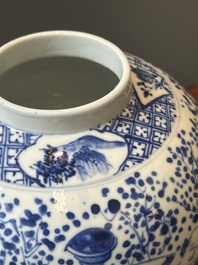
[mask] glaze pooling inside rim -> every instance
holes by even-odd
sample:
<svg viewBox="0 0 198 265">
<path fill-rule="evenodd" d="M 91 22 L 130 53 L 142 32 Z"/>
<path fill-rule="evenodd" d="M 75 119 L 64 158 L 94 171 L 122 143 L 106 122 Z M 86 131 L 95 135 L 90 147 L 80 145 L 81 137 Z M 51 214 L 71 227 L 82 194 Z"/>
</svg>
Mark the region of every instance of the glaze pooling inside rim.
<svg viewBox="0 0 198 265">
<path fill-rule="evenodd" d="M 16 130 L 1 124 L 0 128 L 3 136 L 0 139 L 0 147 L 6 147 L 8 151 L 3 157 L 1 167 L 1 181 L 14 183 L 28 186 L 46 188 L 46 187 L 69 186 L 87 183 L 93 183 L 106 178 L 113 178 L 125 172 L 146 161 L 162 149 L 162 146 L 172 133 L 175 125 L 176 113 L 176 105 L 170 84 L 172 80 L 157 69 L 138 58 L 131 55 L 127 55 L 131 67 L 131 71 L 134 75 L 132 80 L 134 88 L 131 95 L 131 100 L 119 115 L 114 119 L 79 133 L 58 135 L 34 134 Z M 149 101 L 144 106 L 137 92 L 138 87 L 146 98 L 150 96 Z M 161 94 L 156 97 L 151 96 L 160 87 Z M 148 88 L 143 90 L 140 88 Z"/>
</svg>

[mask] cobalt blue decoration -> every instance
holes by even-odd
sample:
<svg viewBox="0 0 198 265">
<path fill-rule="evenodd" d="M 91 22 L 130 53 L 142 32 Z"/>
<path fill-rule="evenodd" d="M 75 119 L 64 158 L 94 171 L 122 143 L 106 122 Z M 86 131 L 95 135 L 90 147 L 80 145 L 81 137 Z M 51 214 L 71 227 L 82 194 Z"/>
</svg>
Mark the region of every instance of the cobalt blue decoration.
<svg viewBox="0 0 198 265">
<path fill-rule="evenodd" d="M 53 265 L 57 264 L 76 265 L 117 265 L 121 264 L 132 265 L 198 265 L 198 105 L 188 93 L 168 74 L 139 58 L 130 54 L 124 54 L 114 46 L 96 37 L 61 31 L 53 34 L 49 32 L 19 40 L 20 44 L 32 59 L 52 51 L 59 55 L 75 52 L 76 57 L 83 47 L 82 52 L 86 58 L 103 63 L 119 77 L 120 81 L 117 86 L 102 99 L 89 105 L 67 110 L 65 116 L 65 110 L 56 110 L 51 117 L 41 110 L 26 109 L 25 115 L 20 106 L 16 106 L 12 115 L 24 114 L 16 120 L 19 126 L 9 124 L 11 115 L 7 124 L 4 118 L 11 103 L 0 98 L 1 115 L 0 120 L 0 265 Z M 14 63 L 16 58 L 26 59 L 21 49 L 14 58 L 10 55 L 5 66 Z M 29 120 L 30 129 L 20 127 L 24 118 Z M 99 116 L 110 115 L 110 119 L 95 123 Z M 90 121 L 94 121 L 92 126 L 76 127 Z M 33 126 L 35 119 L 40 123 L 40 130 Z M 2 54 L 8 49 L 0 47 L 0 62 Z M 71 128 L 65 131 L 58 131 L 61 126 Z M 112 110 L 119 105 L 120 110 L 117 114 Z M 52 126 L 52 134 L 44 129 Z M 95 42 L 100 46 L 92 49 Z M 74 115 L 80 109 L 78 118 Z M 108 104 L 102 104 L 108 98 Z M 86 43 L 81 45 L 82 38 Z M 87 116 L 83 116 L 88 108 Z M 68 35 L 72 38 L 67 42 Z M 17 51 L 13 48 L 13 55 Z M 73 129 L 72 119 L 75 125 Z M 67 117 L 71 118 L 69 123 Z"/>
</svg>

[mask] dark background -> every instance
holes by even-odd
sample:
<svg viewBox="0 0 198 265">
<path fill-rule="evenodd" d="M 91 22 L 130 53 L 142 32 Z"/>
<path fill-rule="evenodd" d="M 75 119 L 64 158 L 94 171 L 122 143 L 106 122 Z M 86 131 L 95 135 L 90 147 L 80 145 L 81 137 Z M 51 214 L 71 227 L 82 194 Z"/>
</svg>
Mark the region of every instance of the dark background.
<svg viewBox="0 0 198 265">
<path fill-rule="evenodd" d="M 184 86 L 198 85 L 198 0 L 166 0 L 162 1 L 156 0 L 0 0 L 0 46 L 13 39 L 31 33 L 49 30 L 73 30 L 91 33 L 105 38 L 113 42 L 123 50 L 143 58 L 166 71 Z"/>
</svg>

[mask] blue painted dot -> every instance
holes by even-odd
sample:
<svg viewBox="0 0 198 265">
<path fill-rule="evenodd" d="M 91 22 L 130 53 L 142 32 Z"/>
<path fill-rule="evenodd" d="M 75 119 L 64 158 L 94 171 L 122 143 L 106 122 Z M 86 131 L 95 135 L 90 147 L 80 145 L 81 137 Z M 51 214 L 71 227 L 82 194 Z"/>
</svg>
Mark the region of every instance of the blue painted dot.
<svg viewBox="0 0 198 265">
<path fill-rule="evenodd" d="M 182 224 L 186 222 L 187 218 L 185 217 L 183 217 L 181 221 Z"/>
<path fill-rule="evenodd" d="M 50 251 L 53 251 L 54 250 L 56 246 L 55 243 L 51 241 L 47 238 L 43 238 L 42 240 L 41 238 L 42 243 L 47 246 Z"/>
<path fill-rule="evenodd" d="M 192 192 L 192 187 L 189 186 L 188 188 L 189 192 Z"/>
<path fill-rule="evenodd" d="M 118 230 L 121 230 L 122 229 L 122 225 L 119 225 L 118 228 Z"/>
<path fill-rule="evenodd" d="M 126 179 L 125 183 L 126 181 L 126 184 L 130 185 L 131 184 L 135 185 L 136 183 L 136 179 L 133 177 L 128 177 L 130 178 Z"/>
<path fill-rule="evenodd" d="M 158 196 L 161 198 L 165 197 L 164 196 L 164 190 L 160 190 L 158 193 Z"/>
<path fill-rule="evenodd" d="M 145 185 L 143 180 L 141 178 L 138 182 L 139 186 L 143 187 Z"/>
<path fill-rule="evenodd" d="M 67 260 L 66 264 L 69 265 L 73 265 L 73 263 L 74 265 L 73 260 L 69 259 L 71 260 Z"/>
<path fill-rule="evenodd" d="M 12 237 L 12 241 L 15 243 L 19 243 L 20 241 L 18 236 L 16 235 Z"/>
<path fill-rule="evenodd" d="M 98 214 L 100 211 L 100 206 L 98 204 L 94 204 L 91 206 L 91 210 L 93 214 Z"/>
<path fill-rule="evenodd" d="M 175 209 L 174 212 L 177 216 L 179 213 L 179 209 Z"/>
<path fill-rule="evenodd" d="M 160 207 L 160 203 L 156 202 L 154 205 L 154 208 L 157 209 Z"/>
<path fill-rule="evenodd" d="M 73 223 L 75 227 L 80 227 L 81 223 L 79 220 L 74 220 Z"/>
<path fill-rule="evenodd" d="M 116 255 L 116 259 L 119 260 L 123 257 L 122 256 L 120 253 Z"/>
<path fill-rule="evenodd" d="M 125 190 L 121 187 L 120 187 L 117 189 L 118 193 L 123 193 L 124 191 Z"/>
<path fill-rule="evenodd" d="M 46 229 L 43 231 L 43 235 L 48 236 L 50 233 L 51 232 L 47 229 Z"/>
<path fill-rule="evenodd" d="M 175 179 L 172 177 L 170 177 L 170 181 L 173 183 L 175 183 Z"/>
<path fill-rule="evenodd" d="M 103 188 L 102 191 L 103 196 L 106 197 L 109 192 L 109 189 L 107 188 Z"/>
<path fill-rule="evenodd" d="M 108 201 L 108 208 L 111 213 L 115 214 L 119 211 L 121 206 L 119 201 L 115 199 L 112 199 Z"/>
<path fill-rule="evenodd" d="M 84 217 L 82 218 L 86 220 L 89 219 L 89 213 L 88 212 L 84 212 L 82 217 Z"/>
<path fill-rule="evenodd" d="M 50 198 L 50 202 L 54 204 L 56 201 L 54 198 Z"/>
<path fill-rule="evenodd" d="M 106 223 L 104 227 L 106 230 L 110 230 L 112 228 L 112 224 L 110 223 Z"/>
<path fill-rule="evenodd" d="M 146 180 L 147 183 L 151 185 L 152 185 L 154 181 L 153 180 L 151 177 L 148 177 Z"/>
<path fill-rule="evenodd" d="M 41 222 L 40 225 L 41 230 L 43 230 L 47 229 L 48 225 L 46 222 Z"/>
<path fill-rule="evenodd" d="M 20 252 L 19 249 L 15 249 L 15 254 L 18 255 L 19 255 Z"/>
<path fill-rule="evenodd" d="M 2 223 L 0 223 L 0 229 L 5 229 L 5 225 Z"/>
<path fill-rule="evenodd" d="M 17 207 L 20 203 L 18 198 L 17 198 L 14 199 L 14 203 Z"/>
<path fill-rule="evenodd" d="M 177 226 L 174 226 L 172 229 L 172 233 L 175 233 L 177 230 Z"/>
<path fill-rule="evenodd" d="M 67 212 L 66 215 L 68 219 L 73 220 L 75 217 L 74 213 L 70 212 Z"/>
<path fill-rule="evenodd" d="M 178 193 L 178 189 L 175 188 L 174 191 L 177 195 Z"/>
<path fill-rule="evenodd" d="M 170 219 L 170 224 L 171 226 L 175 226 L 177 223 L 177 219 L 173 216 L 171 216 Z"/>
<path fill-rule="evenodd" d="M 68 225 L 64 225 L 62 228 L 64 232 L 67 232 L 70 228 L 70 226 Z"/>
<path fill-rule="evenodd" d="M 152 248 L 150 252 L 150 255 L 155 255 L 156 253 L 156 249 L 154 248 Z"/>
<path fill-rule="evenodd" d="M 167 157 L 167 162 L 170 163 L 174 162 L 173 161 L 173 159 L 169 157 L 168 159 Z"/>
<path fill-rule="evenodd" d="M 138 195 L 138 199 L 139 198 L 143 199 L 145 195 L 143 193 L 139 193 Z"/>
<path fill-rule="evenodd" d="M 56 234 L 59 234 L 60 233 L 60 229 L 56 228 L 55 231 Z"/>
<path fill-rule="evenodd" d="M 189 197 L 189 195 L 187 191 L 184 193 L 187 198 Z"/>
<path fill-rule="evenodd" d="M 13 203 L 6 203 L 5 206 L 7 212 L 12 212 L 14 206 Z"/>
<path fill-rule="evenodd" d="M 65 241 L 65 236 L 63 235 L 59 235 L 55 237 L 55 242 L 58 243 L 64 241 Z"/>
<path fill-rule="evenodd" d="M 42 200 L 37 198 L 34 199 L 36 200 L 34 200 L 36 204 L 42 204 Z"/>
<path fill-rule="evenodd" d="M 63 259 L 59 259 L 58 261 L 58 265 L 59 263 L 61 265 L 65 263 Z"/>
<path fill-rule="evenodd" d="M 167 217 L 170 217 L 173 213 L 172 209 L 171 211 L 170 209 L 167 214 Z"/>
<path fill-rule="evenodd" d="M 43 251 L 39 251 L 39 255 L 44 256 L 45 256 L 45 252 Z"/>
<path fill-rule="evenodd" d="M 4 212 L 0 212 L 0 218 L 2 219 L 6 217 L 6 214 Z"/>
<path fill-rule="evenodd" d="M 160 242 L 155 241 L 155 243 L 154 241 L 152 245 L 155 247 L 156 247 L 160 246 Z"/>
<path fill-rule="evenodd" d="M 26 237 L 31 238 L 35 235 L 35 232 L 32 230 L 28 231 L 27 231 L 24 233 Z"/>
<path fill-rule="evenodd" d="M 52 255 L 48 255 L 46 258 L 47 261 L 52 261 L 54 259 Z"/>
<path fill-rule="evenodd" d="M 136 177 L 134 178 L 139 178 L 140 177 L 140 173 L 139 172 L 135 172 L 134 176 Z"/>
<path fill-rule="evenodd" d="M 193 219 L 192 218 L 193 223 L 197 223 L 198 221 L 198 214 L 194 214 Z"/>
<path fill-rule="evenodd" d="M 173 247 L 173 245 L 171 243 L 168 247 L 168 250 L 171 251 Z"/>
<path fill-rule="evenodd" d="M 6 228 L 4 232 L 5 237 L 6 236 L 10 236 L 12 234 L 12 230 L 8 228 Z"/>
<path fill-rule="evenodd" d="M 151 196 L 147 194 L 146 196 L 146 200 L 149 202 L 153 201 L 152 200 L 152 196 Z"/>
<path fill-rule="evenodd" d="M 179 251 L 181 247 L 180 244 L 178 247 L 177 245 L 176 251 Z"/>
<path fill-rule="evenodd" d="M 125 199 L 127 199 L 129 196 L 129 194 L 125 192 L 125 193 L 122 194 L 122 198 Z"/>
<path fill-rule="evenodd" d="M 134 200 L 136 200 L 140 197 L 138 196 L 139 194 L 135 192 L 131 194 L 131 198 Z"/>
</svg>

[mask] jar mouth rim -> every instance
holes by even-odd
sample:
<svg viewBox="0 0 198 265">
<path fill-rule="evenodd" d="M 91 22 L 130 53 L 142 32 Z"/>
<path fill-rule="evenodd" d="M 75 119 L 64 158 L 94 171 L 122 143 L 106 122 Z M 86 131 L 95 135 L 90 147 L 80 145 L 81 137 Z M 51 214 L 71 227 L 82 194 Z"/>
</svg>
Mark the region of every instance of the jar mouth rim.
<svg viewBox="0 0 198 265">
<path fill-rule="evenodd" d="M 106 122 L 119 114 L 121 110 L 125 107 L 130 98 L 130 68 L 129 63 L 124 53 L 115 45 L 109 41 L 103 38 L 87 33 L 75 31 L 60 31 L 49 31 L 30 34 L 16 39 L 0 47 L 0 61 L 2 60 L 4 67 L 0 67 L 0 75 L 12 67 L 18 64 L 32 59 L 44 57 L 51 55 L 63 55 L 80 57 L 85 59 L 89 59 L 104 65 L 114 72 L 118 76 L 119 80 L 118 84 L 108 93 L 102 97 L 96 100 L 86 104 L 64 109 L 39 109 L 22 106 L 14 103 L 0 96 L 0 101 L 1 121 L 6 124 L 15 128 L 25 130 L 32 132 L 38 131 L 40 133 L 62 133 L 90 128 L 100 123 Z M 72 122 L 73 126 L 65 126 L 64 124 Z M 98 115 L 98 111 L 102 111 L 103 115 Z M 82 119 L 88 120 L 82 124 Z M 51 125 L 47 125 L 51 118 Z M 77 125 L 81 119 L 81 126 Z M 40 125 L 44 120 L 44 126 Z M 76 123 L 74 118 L 78 118 Z M 106 110 L 111 108 L 111 111 Z M 104 114 L 107 114 L 105 119 Z M 96 117 L 103 116 L 103 118 Z M 33 51 L 31 50 L 34 46 Z"/>
</svg>

